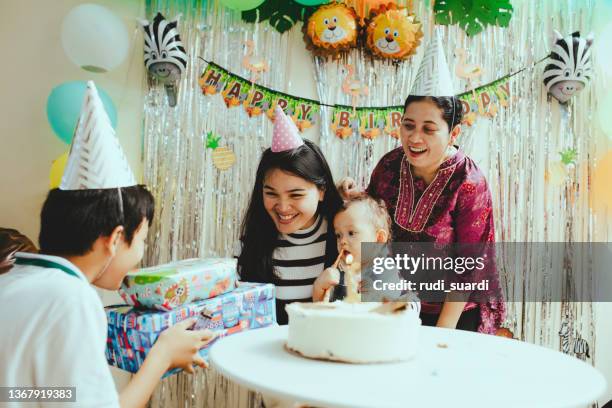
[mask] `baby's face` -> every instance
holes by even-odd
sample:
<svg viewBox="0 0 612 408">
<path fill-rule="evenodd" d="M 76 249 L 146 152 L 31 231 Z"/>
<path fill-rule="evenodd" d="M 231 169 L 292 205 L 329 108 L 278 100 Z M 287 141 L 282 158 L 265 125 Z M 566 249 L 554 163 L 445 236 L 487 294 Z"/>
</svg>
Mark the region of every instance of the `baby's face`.
<svg viewBox="0 0 612 408">
<path fill-rule="evenodd" d="M 359 268 L 361 264 L 361 242 L 377 242 L 377 231 L 371 219 L 372 215 L 367 212 L 367 206 L 361 203 L 355 203 L 346 210 L 339 212 L 334 219 L 334 226 L 339 254 L 343 252 L 353 254 L 355 268 Z"/>
</svg>

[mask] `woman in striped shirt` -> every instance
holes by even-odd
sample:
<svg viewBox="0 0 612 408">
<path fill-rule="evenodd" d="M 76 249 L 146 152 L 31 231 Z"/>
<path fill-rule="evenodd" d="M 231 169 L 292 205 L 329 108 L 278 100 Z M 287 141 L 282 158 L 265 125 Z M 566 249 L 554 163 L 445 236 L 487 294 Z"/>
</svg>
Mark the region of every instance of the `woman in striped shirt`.
<svg viewBox="0 0 612 408">
<path fill-rule="evenodd" d="M 286 304 L 296 301 L 311 302 L 313 283 L 323 270 L 333 264 L 338 255 L 332 219 L 343 203 L 334 183 L 330 169 L 320 149 L 308 140 L 302 141 L 293 124 L 281 111 L 277 109 L 272 147 L 264 151 L 257 170 L 255 184 L 242 226 L 241 235 L 242 246 L 238 262 L 238 269 L 242 281 L 272 283 L 276 285 L 277 310 L 277 320 L 279 324 L 287 324 Z"/>
</svg>

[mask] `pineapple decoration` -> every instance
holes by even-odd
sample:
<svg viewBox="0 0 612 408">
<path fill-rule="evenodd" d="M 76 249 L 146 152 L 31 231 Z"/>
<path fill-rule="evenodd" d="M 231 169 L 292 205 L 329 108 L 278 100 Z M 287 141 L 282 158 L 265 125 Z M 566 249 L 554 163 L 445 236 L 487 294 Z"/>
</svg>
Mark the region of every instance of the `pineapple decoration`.
<svg viewBox="0 0 612 408">
<path fill-rule="evenodd" d="M 561 159 L 551 164 L 545 173 L 545 182 L 553 185 L 560 186 L 564 184 L 569 175 L 569 169 L 573 168 L 576 164 L 577 157 L 578 153 L 576 149 L 572 148 L 567 148 L 559 152 Z"/>
<path fill-rule="evenodd" d="M 561 157 L 561 161 L 564 165 L 569 166 L 574 166 L 576 163 L 577 156 L 578 154 L 577 149 L 573 148 L 567 148 L 559 152 L 559 153 Z"/>
<path fill-rule="evenodd" d="M 208 131 L 206 139 L 206 148 L 209 148 L 213 150 L 212 155 L 213 164 L 214 164 L 216 168 L 222 171 L 228 170 L 230 168 L 234 165 L 236 161 L 236 157 L 234 152 L 230 148 L 226 146 L 219 146 L 219 141 L 222 137 L 215 135 L 212 131 Z"/>
</svg>

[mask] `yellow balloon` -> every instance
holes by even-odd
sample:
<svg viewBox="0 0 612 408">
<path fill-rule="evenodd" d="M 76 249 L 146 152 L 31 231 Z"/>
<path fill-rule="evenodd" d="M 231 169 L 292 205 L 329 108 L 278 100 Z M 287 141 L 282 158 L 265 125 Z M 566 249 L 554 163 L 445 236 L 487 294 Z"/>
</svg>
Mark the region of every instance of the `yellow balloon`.
<svg viewBox="0 0 612 408">
<path fill-rule="evenodd" d="M 52 162 L 49 177 L 50 185 L 50 189 L 58 188 L 61 183 L 61 181 L 68 158 L 68 153 L 70 152 L 66 152 L 60 156 Z"/>
<path fill-rule="evenodd" d="M 380 57 L 399 60 L 405 59 L 415 54 L 423 34 L 421 23 L 417 21 L 415 15 L 409 14 L 407 8 L 389 5 L 377 10 L 378 14 L 373 17 L 368 25 L 366 43 L 369 49 L 376 55 Z"/>
<path fill-rule="evenodd" d="M 612 211 L 612 188 L 610 187 L 612 184 L 612 151 L 608 151 L 602 159 L 598 160 L 593 172 L 592 185 L 592 202 L 594 209 L 599 210 L 607 209 L 608 212 Z"/>
</svg>

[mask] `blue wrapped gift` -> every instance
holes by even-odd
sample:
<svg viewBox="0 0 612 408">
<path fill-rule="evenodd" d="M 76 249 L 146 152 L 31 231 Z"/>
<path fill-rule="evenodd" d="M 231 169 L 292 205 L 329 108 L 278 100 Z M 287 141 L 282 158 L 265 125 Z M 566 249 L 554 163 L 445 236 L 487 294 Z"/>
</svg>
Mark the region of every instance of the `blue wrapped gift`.
<svg viewBox="0 0 612 408">
<path fill-rule="evenodd" d="M 276 322 L 275 289 L 273 284 L 241 283 L 239 287 L 231 292 L 209 299 L 184 305 L 171 311 L 163 311 L 136 309 L 125 305 L 107 307 L 108 333 L 106 355 L 109 364 L 133 373 L 137 372 L 160 333 L 167 328 L 178 322 L 195 316 L 199 318 L 195 329 L 209 329 L 218 333 L 216 339 L 200 351 L 200 355 L 206 360 L 211 345 L 219 338 L 243 331 L 269 326 Z M 173 374 L 180 370 L 176 369 L 168 372 L 165 376 Z"/>
</svg>

